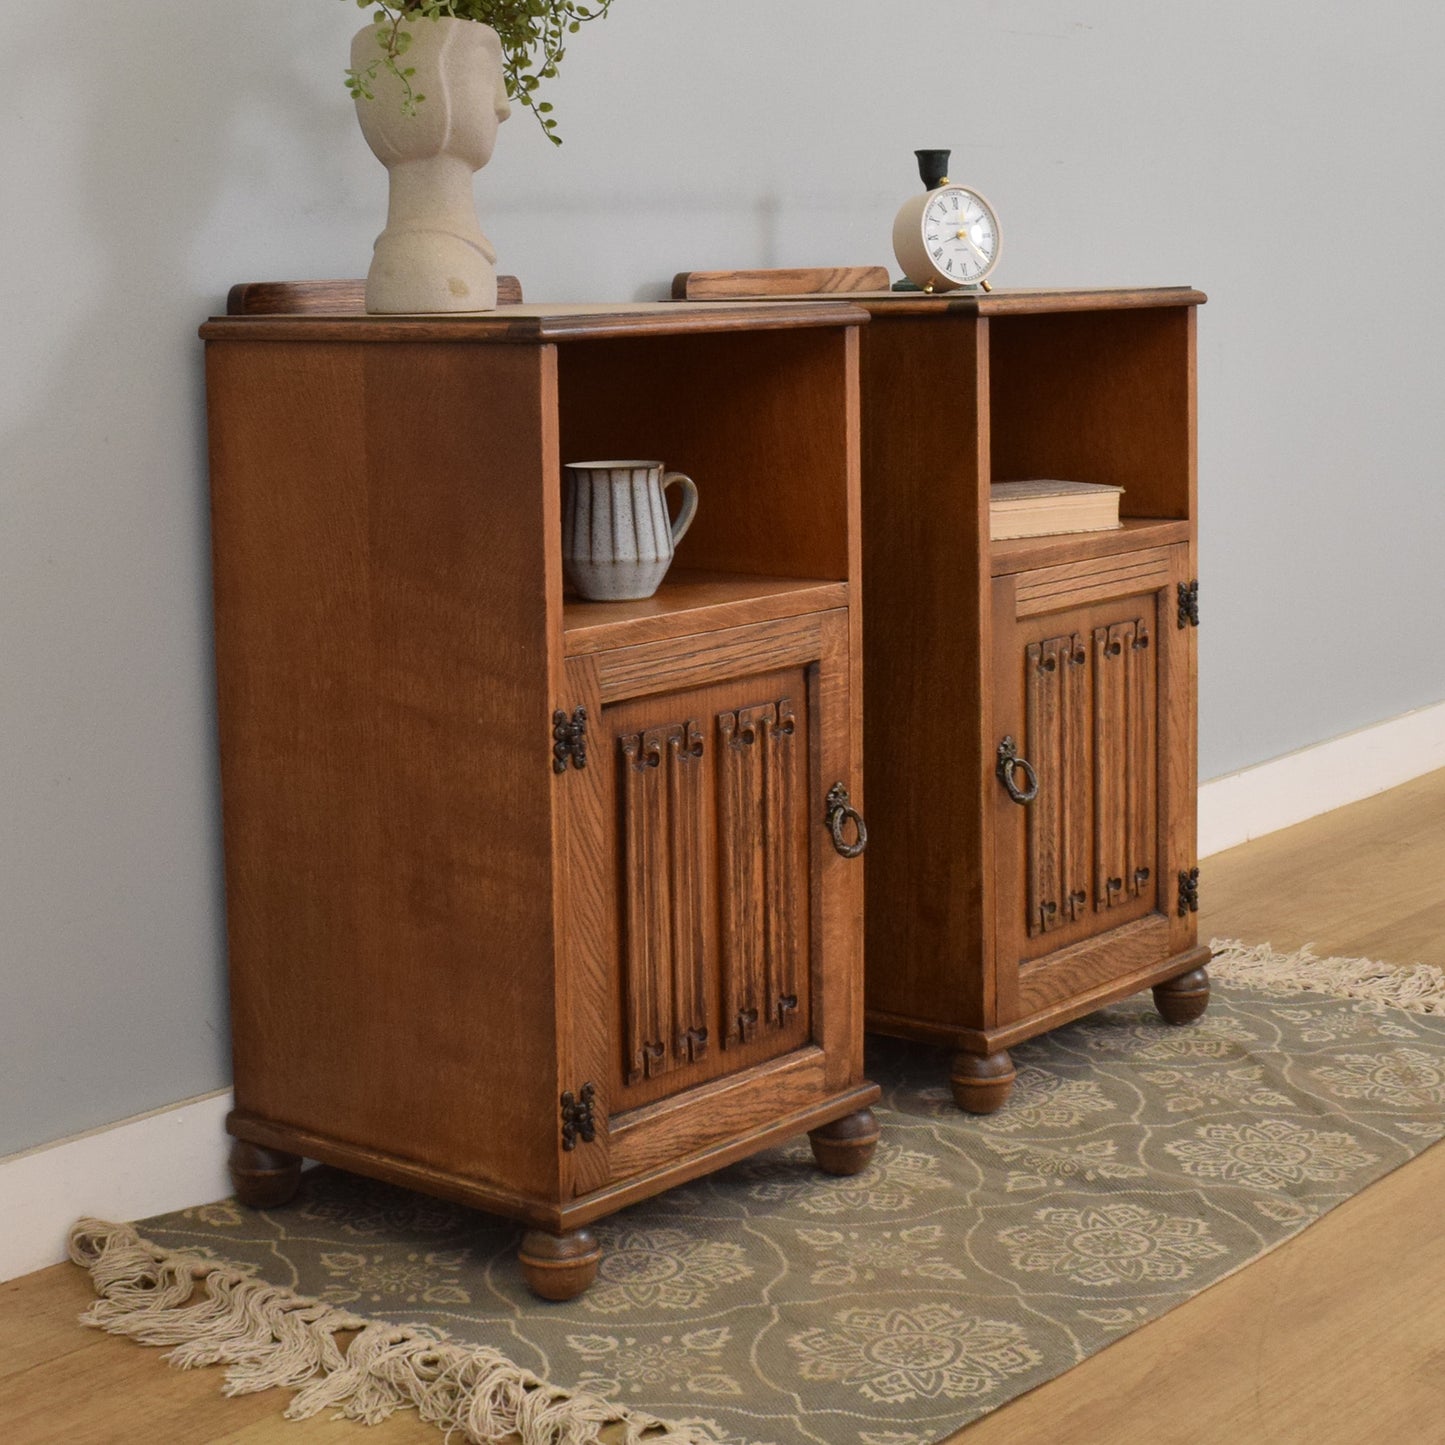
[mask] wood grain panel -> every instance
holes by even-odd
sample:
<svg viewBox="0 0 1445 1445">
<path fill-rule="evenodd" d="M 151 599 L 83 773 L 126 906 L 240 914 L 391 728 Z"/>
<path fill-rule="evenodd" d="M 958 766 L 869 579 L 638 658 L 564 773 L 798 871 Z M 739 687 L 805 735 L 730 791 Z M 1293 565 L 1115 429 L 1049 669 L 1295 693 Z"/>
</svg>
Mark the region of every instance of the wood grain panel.
<svg viewBox="0 0 1445 1445">
<path fill-rule="evenodd" d="M 706 1053 L 708 1038 L 705 979 L 708 965 L 702 919 L 706 903 L 704 880 L 703 736 L 694 721 L 622 736 L 619 771 L 624 815 L 624 996 L 626 1003 L 626 1077 L 630 1084 L 697 1061 Z"/>
<path fill-rule="evenodd" d="M 827 1088 L 822 1050 L 807 1045 L 781 1057 L 699 1087 L 690 1097 L 692 1107 L 685 1115 L 658 1103 L 633 1110 L 614 1119 L 612 1144 L 616 1176 L 622 1179 L 664 1165 L 671 1157 L 701 1149 L 776 1116 L 821 1100 Z"/>
<path fill-rule="evenodd" d="M 672 293 L 674 300 L 738 299 L 854 292 L 886 291 L 890 280 L 887 268 L 879 265 L 823 268 L 779 268 L 759 270 L 697 271 L 680 273 L 674 278 Z"/>
<path fill-rule="evenodd" d="M 859 771 L 858 708 L 860 661 L 855 650 L 856 613 L 833 611 L 821 617 L 821 656 L 813 674 L 807 735 L 810 760 L 806 781 L 802 783 L 809 890 L 810 965 L 805 987 L 812 1009 L 812 1037 L 824 1050 L 828 1083 L 834 1089 L 851 1089 L 862 1080 L 864 999 L 864 904 L 867 857 L 844 859 L 834 848 L 826 825 L 827 797 L 833 783 L 844 783 L 862 810 L 872 806 L 864 797 L 864 780 Z"/>
<path fill-rule="evenodd" d="M 1151 623 L 1142 616 L 1135 624 L 1127 655 L 1126 758 L 1124 766 L 1126 854 L 1124 884 L 1129 897 L 1153 896 L 1154 858 L 1156 843 L 1156 778 L 1160 765 L 1157 746 L 1156 685 L 1157 648 L 1151 652 Z"/>
<path fill-rule="evenodd" d="M 613 1112 L 629 1112 L 667 1098 L 677 1104 L 714 1078 L 748 1069 L 803 1045 L 814 1033 L 812 993 L 834 983 L 813 972 L 814 945 L 807 918 L 809 834 L 823 831 L 807 802 L 817 758 L 810 747 L 822 660 L 815 658 L 795 668 L 748 678 L 727 677 L 681 693 L 625 699 L 600 710 L 596 746 L 615 757 L 602 833 L 617 840 L 607 890 L 615 901 L 608 933 L 614 979 L 609 1007 Z M 676 777 L 687 782 L 686 796 L 664 791 L 669 767 L 664 740 L 684 737 L 682 717 L 694 742 Z M 666 1062 L 658 1048 L 651 1072 L 628 1040 L 646 1035 L 665 1041 L 669 1007 L 678 1037 Z M 748 1009 L 757 1012 L 746 1037 L 726 1038 L 738 1010 L 738 976 L 745 982 Z M 659 742 L 658 767 L 629 772 L 633 745 L 643 756 L 649 734 Z M 784 792 L 768 776 L 772 753 L 786 747 L 792 754 Z M 768 990 L 787 976 L 796 981 L 792 1006 L 781 1010 Z M 754 736 L 737 754 L 728 747 L 724 723 Z M 657 836 L 634 845 L 629 812 Z M 705 1028 L 707 1039 L 689 1046 L 680 1035 Z M 776 725 L 780 712 L 792 719 L 792 733 L 784 736 Z M 790 938 L 794 958 L 779 957 L 776 944 Z M 685 875 L 695 908 L 678 891 Z M 701 1012 L 684 1025 L 684 1011 L 694 1006 Z M 653 785 L 660 795 L 655 805 L 646 800 Z M 846 706 L 847 690 L 828 706 Z"/>
<path fill-rule="evenodd" d="M 802 942 L 797 910 L 807 887 L 806 853 L 801 851 L 796 800 L 807 792 L 799 787 L 799 752 L 792 701 L 787 700 L 718 715 L 717 724 L 719 747 L 719 784 L 720 900 L 723 911 L 722 952 L 724 1011 L 722 1046 L 752 1042 L 756 1036 L 785 1027 L 798 1008 Z"/>
<path fill-rule="evenodd" d="M 982 963 L 992 949 L 991 916 L 983 900 L 994 841 L 983 820 L 992 809 L 994 733 L 985 738 L 991 635 L 983 593 L 986 575 L 988 416 L 979 401 L 988 391 L 987 327 L 961 316 L 911 317 L 882 312 L 862 333 L 865 476 L 863 515 L 865 747 L 870 847 L 867 857 L 867 984 L 869 1013 L 883 1015 L 918 1010 L 957 1023 L 983 1021 L 993 1007 L 991 976 Z"/>
<path fill-rule="evenodd" d="M 536 1194 L 422 1163 L 393 1149 L 379 1150 L 309 1130 L 278 1124 L 237 1111 L 227 1118 L 227 1127 L 236 1137 L 420 1192 L 512 1218 L 540 1228 L 559 1228 L 564 1214 L 555 1189 Z M 548 1137 L 559 1133 L 548 1120 Z"/>
<path fill-rule="evenodd" d="M 989 1036 L 1025 1015 L 1018 980 L 1035 962 L 1156 912 L 1162 918 L 1169 913 L 1158 878 L 1163 811 L 1176 805 L 1162 780 L 1175 724 L 1163 711 L 1155 617 L 1172 584 L 1159 591 L 1018 620 L 998 634 L 994 699 L 1001 728 L 1024 724 L 1025 751 L 1039 774 L 1039 796 L 1026 808 L 1015 807 L 997 788 L 996 906 L 1000 929 L 997 958 L 1000 1016 Z M 1006 617 L 1016 608 L 1012 593 L 1029 579 L 1025 574 L 995 580 L 994 615 Z"/>
<path fill-rule="evenodd" d="M 245 315 L 211 319 L 201 327 L 202 339 L 257 342 L 340 342 L 366 344 L 542 345 L 547 343 L 646 337 L 716 335 L 781 331 L 838 330 L 867 322 L 867 312 L 839 300 L 801 303 L 634 303 L 626 305 L 599 303 L 508 306 L 496 312 L 413 317 Z"/>
<path fill-rule="evenodd" d="M 1117 288 L 995 288 L 989 293 L 952 292 L 931 296 L 915 292 L 896 292 L 852 298 L 872 312 L 875 317 L 1008 318 L 1018 316 L 1053 316 L 1081 312 L 1124 312 L 1140 309 L 1191 309 L 1207 301 L 1205 293 L 1186 287 Z"/>
<path fill-rule="evenodd" d="M 891 291 L 886 272 L 876 291 L 851 297 L 878 318 L 926 318 L 941 319 L 1064 313 L 1083 311 L 1124 311 L 1143 308 L 1194 308 L 1207 302 L 1203 292 L 1187 287 L 1108 288 L 994 288 L 988 292 L 951 292 L 929 295 L 914 291 Z M 780 276 L 832 274 L 828 271 L 767 270 L 758 272 L 680 273 L 679 282 L 690 276 L 758 276 L 759 283 L 745 294 L 761 297 L 775 293 L 767 278 Z M 811 285 L 799 289 L 810 292 L 821 288 Z"/>
<path fill-rule="evenodd" d="M 989 567 L 994 576 L 1028 572 L 1140 550 L 1189 542 L 1191 529 L 1188 521 L 1132 517 L 1122 516 L 1120 529 L 1097 532 L 1061 534 L 1047 537 L 1014 539 L 992 542 L 989 548 Z"/>
<path fill-rule="evenodd" d="M 218 676 L 236 1096 L 242 1110 L 449 1172 L 547 1193 L 558 1189 L 556 1157 L 526 1139 L 555 1135 L 553 777 L 545 761 L 546 721 L 553 705 L 548 640 L 560 625 L 560 600 L 511 578 L 546 574 L 560 535 L 556 499 L 543 483 L 553 384 L 547 352 L 508 350 L 458 358 L 441 348 L 213 343 L 207 348 Z M 496 1097 L 508 1098 L 514 1128 L 478 1129 Z M 515 830 L 505 852 L 489 842 L 500 820 Z M 450 1102 L 418 1129 L 418 1113 L 439 1097 Z M 413 402 L 399 411 L 378 401 L 415 390 Z M 404 478 L 389 458 L 409 457 Z M 478 1047 L 482 1019 L 493 1044 Z"/>
<path fill-rule="evenodd" d="M 1108 911 L 1143 896 L 1154 897 L 1155 801 L 1157 772 L 1155 659 L 1149 622 L 1142 617 L 1093 629 L 1095 762 L 1094 795 L 1096 847 L 1095 908 Z"/>
<path fill-rule="evenodd" d="M 563 903 L 562 950 L 556 997 L 559 1020 L 559 1071 L 554 1097 L 570 1090 L 575 1096 L 589 1083 L 597 1092 L 594 1110 L 596 1137 L 591 1144 L 568 1151 L 559 1149 L 565 1197 L 583 1196 L 605 1185 L 611 1177 L 608 1140 L 614 1096 L 612 1072 L 614 1039 L 611 1027 L 599 1027 L 597 1021 L 611 1019 L 618 937 L 612 818 L 615 779 L 604 754 L 599 765 L 564 773 L 555 790 L 562 808 L 565 866 L 559 878 Z M 603 710 L 593 659 L 567 658 L 564 667 L 564 686 L 558 700 L 568 708 L 583 707 L 589 719 L 601 719 Z"/>
<path fill-rule="evenodd" d="M 1173 570 L 1169 584 L 1157 597 L 1156 626 L 1159 744 L 1157 811 L 1159 884 L 1156 906 L 1170 918 L 1172 946 L 1176 952 L 1194 946 L 1199 936 L 1197 913 L 1178 913 L 1178 874 L 1197 865 L 1197 660 L 1199 628 L 1177 626 L 1177 584 L 1193 576 L 1192 548 L 1182 545 L 1173 549 Z"/>
<path fill-rule="evenodd" d="M 819 615 L 782 619 L 752 627 L 728 629 L 705 634 L 682 646 L 667 642 L 618 649 L 597 656 L 597 668 L 604 701 L 678 691 L 726 678 L 754 675 L 814 661 L 820 652 Z"/>
<path fill-rule="evenodd" d="M 762 762 L 757 746 L 762 716 L 773 716 L 770 708 L 720 714 L 716 721 L 719 749 L 718 820 L 723 998 L 722 1047 L 751 1043 L 768 1023 L 765 997 L 763 929 L 764 854 L 758 827 L 761 820 Z"/>
<path fill-rule="evenodd" d="M 564 604 L 565 647 L 568 655 L 592 653 L 828 610 L 849 605 L 848 582 L 820 582 L 815 579 L 774 578 L 700 571 L 673 567 L 652 598 L 618 602 L 593 602 L 570 597 Z"/>
<path fill-rule="evenodd" d="M 1094 910 L 1104 912 L 1123 900 L 1124 876 L 1127 871 L 1125 812 L 1128 761 L 1127 670 L 1132 651 L 1133 624 L 1115 623 L 1092 630 L 1093 686 L 1094 779 L 1092 793 L 1094 824 Z"/>
<path fill-rule="evenodd" d="M 1016 597 L 1017 616 L 1022 617 L 1057 611 L 1066 607 L 1127 595 L 1132 592 L 1152 592 L 1163 586 L 1170 574 L 1172 555 L 1167 548 L 1152 548 L 1144 551 L 1091 559 L 1039 569 L 1020 576 Z"/>
<path fill-rule="evenodd" d="M 1092 751 L 1088 728 L 1088 655 L 1082 636 L 1072 633 L 1027 645 L 1023 666 L 1027 683 L 1027 754 L 1040 780 L 1038 795 L 1027 810 L 1028 862 L 1028 932 L 1035 937 L 1079 920 L 1087 903 L 1090 871 L 1088 767 Z"/>
<path fill-rule="evenodd" d="M 807 777 L 800 763 L 806 755 L 804 742 L 796 737 L 796 720 L 791 699 L 783 698 L 777 705 L 775 718 L 763 717 L 759 722 L 765 733 L 762 827 L 764 858 L 765 999 L 770 1027 L 784 1027 L 799 1005 L 799 979 L 806 970 L 807 960 L 799 916 L 800 905 L 810 894 L 806 845 L 801 846 L 799 805 L 807 806 Z"/>
<path fill-rule="evenodd" d="M 705 836 L 708 816 L 705 796 L 704 743 L 701 729 L 691 720 L 684 729 L 669 730 L 669 827 L 672 906 L 670 921 L 674 1003 L 671 1024 L 671 1045 L 680 1064 L 694 1064 L 706 1057 L 711 1037 L 708 984 L 709 954 L 705 915 L 707 900 L 705 872 L 709 855 Z"/>
<path fill-rule="evenodd" d="M 344 314 L 365 315 L 366 279 L 238 283 L 230 288 L 227 300 L 227 315 L 288 314 Z M 506 275 L 497 275 L 498 306 L 519 305 L 523 302 L 522 286 L 517 277 Z"/>
<path fill-rule="evenodd" d="M 1032 1015 L 1149 966 L 1153 962 L 1168 957 L 1168 921 L 1157 914 L 1126 924 L 1099 938 L 1087 940 L 1025 965 L 1021 970 L 1018 989 L 1020 1015 Z"/>
<path fill-rule="evenodd" d="M 1060 904 L 1062 894 L 1061 837 L 1066 786 L 1063 757 L 1064 714 L 1060 699 L 1064 669 L 1072 665 L 1072 637 L 1046 639 L 1027 646 L 1024 665 L 1028 691 L 1027 755 L 1042 783 L 1027 813 L 1028 857 L 1028 930 L 1031 936 L 1061 927 L 1065 916 Z"/>
</svg>

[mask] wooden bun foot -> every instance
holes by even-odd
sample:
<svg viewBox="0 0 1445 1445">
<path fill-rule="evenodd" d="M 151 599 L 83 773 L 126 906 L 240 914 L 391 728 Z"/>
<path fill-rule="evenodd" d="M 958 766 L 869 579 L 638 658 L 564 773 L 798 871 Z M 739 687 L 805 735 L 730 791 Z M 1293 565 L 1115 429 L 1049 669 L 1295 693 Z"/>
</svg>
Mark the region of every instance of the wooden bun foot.
<svg viewBox="0 0 1445 1445">
<path fill-rule="evenodd" d="M 556 1301 L 570 1300 L 583 1293 L 595 1280 L 602 1252 L 591 1232 L 585 1228 L 558 1235 L 539 1230 L 527 1231 L 521 1243 L 518 1256 L 525 1281 L 532 1292 L 545 1299 Z"/>
<path fill-rule="evenodd" d="M 857 1175 L 867 1166 L 874 1154 L 880 1131 L 872 1111 L 866 1108 L 810 1132 L 809 1138 L 816 1164 L 825 1173 L 842 1176 Z"/>
<path fill-rule="evenodd" d="M 1009 1098 L 1016 1078 L 1016 1070 L 1007 1051 L 1002 1050 L 988 1055 L 979 1055 L 960 1050 L 953 1057 L 950 1083 L 955 1101 L 959 1108 L 974 1114 L 990 1114 L 1001 1108 Z"/>
<path fill-rule="evenodd" d="M 240 1139 L 234 1139 L 228 1156 L 228 1167 L 235 1195 L 242 1204 L 255 1209 L 279 1207 L 289 1202 L 298 1190 L 301 1172 L 301 1159 L 296 1155 L 268 1149 Z"/>
<path fill-rule="evenodd" d="M 1210 982 L 1207 969 L 1202 967 L 1185 973 L 1174 979 L 1153 987 L 1152 992 L 1156 1008 L 1167 1023 L 1178 1026 L 1195 1022 L 1206 1010 L 1210 996 Z"/>
</svg>

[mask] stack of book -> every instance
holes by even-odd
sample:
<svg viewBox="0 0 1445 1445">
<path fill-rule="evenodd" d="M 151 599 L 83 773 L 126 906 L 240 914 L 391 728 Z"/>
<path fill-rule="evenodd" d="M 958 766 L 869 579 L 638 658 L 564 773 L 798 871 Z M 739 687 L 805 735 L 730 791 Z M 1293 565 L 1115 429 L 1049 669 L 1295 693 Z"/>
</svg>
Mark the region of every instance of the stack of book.
<svg viewBox="0 0 1445 1445">
<path fill-rule="evenodd" d="M 992 483 L 990 487 L 990 538 L 994 541 L 1075 532 L 1114 530 L 1120 528 L 1119 511 L 1122 488 L 1112 485 L 1060 480 L 1025 480 Z"/>
</svg>

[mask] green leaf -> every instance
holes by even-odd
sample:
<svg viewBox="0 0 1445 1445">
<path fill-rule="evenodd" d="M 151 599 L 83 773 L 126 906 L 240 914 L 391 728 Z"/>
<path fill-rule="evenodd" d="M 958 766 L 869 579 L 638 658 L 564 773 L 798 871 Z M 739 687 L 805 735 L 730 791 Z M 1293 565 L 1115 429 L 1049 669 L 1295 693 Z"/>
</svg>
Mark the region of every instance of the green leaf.
<svg viewBox="0 0 1445 1445">
<path fill-rule="evenodd" d="M 535 114 L 549 140 L 560 145 L 549 103 L 538 100 L 536 93 L 543 81 L 556 78 L 565 55 L 564 37 L 577 33 L 584 22 L 607 17 L 612 0 L 448 0 L 354 0 L 359 9 L 371 11 L 381 56 L 367 68 L 365 78 L 358 72 L 346 72 L 346 88 L 355 98 L 374 98 L 366 78 L 374 78 L 381 63 L 402 85 L 401 109 L 412 116 L 425 96 L 413 93 L 410 83 L 415 68 L 402 69 L 395 63 L 415 39 L 409 26 L 420 21 L 451 17 L 492 25 L 502 44 L 506 95 Z"/>
</svg>

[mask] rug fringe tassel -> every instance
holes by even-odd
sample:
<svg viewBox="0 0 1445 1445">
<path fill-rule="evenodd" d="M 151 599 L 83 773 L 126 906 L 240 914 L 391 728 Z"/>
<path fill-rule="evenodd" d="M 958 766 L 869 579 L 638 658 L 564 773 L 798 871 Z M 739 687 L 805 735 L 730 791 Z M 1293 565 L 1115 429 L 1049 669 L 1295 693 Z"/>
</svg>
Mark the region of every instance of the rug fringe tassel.
<svg viewBox="0 0 1445 1445">
<path fill-rule="evenodd" d="M 1209 972 L 1219 980 L 1267 990 L 1302 990 L 1374 1002 L 1421 1014 L 1445 1014 L 1445 968 L 1420 963 L 1398 967 L 1358 958 L 1316 957 L 1309 945 L 1292 954 L 1278 953 L 1270 945 L 1250 946 L 1235 940 L 1213 940 L 1210 945 L 1214 953 Z"/>
<path fill-rule="evenodd" d="M 615 1445 L 699 1445 L 696 1433 L 591 1397 L 553 1387 L 492 1349 L 467 1345 L 422 1327 L 373 1321 L 257 1279 L 215 1258 L 163 1249 L 141 1238 L 132 1226 L 86 1218 L 71 1227 L 69 1257 L 90 1273 L 99 1299 L 81 1317 L 82 1323 L 152 1346 L 170 1346 L 166 1359 L 181 1368 L 226 1365 L 225 1394 L 234 1395 L 281 1387 L 297 1391 L 285 1413 L 295 1420 L 333 1409 L 336 1417 L 376 1424 L 402 1408 L 415 1408 L 422 1418 L 474 1445 L 520 1440 L 526 1445 L 603 1445 L 602 1427 L 613 1424 Z M 356 1332 L 348 1347 L 342 1347 L 337 1334 Z"/>
</svg>

